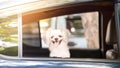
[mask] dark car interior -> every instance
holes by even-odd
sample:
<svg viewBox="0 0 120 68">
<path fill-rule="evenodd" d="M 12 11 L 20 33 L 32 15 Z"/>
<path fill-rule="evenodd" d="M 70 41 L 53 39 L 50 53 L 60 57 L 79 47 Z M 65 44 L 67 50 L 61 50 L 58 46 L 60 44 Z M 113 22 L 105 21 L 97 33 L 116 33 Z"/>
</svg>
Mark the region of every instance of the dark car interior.
<svg viewBox="0 0 120 68">
<path fill-rule="evenodd" d="M 28 12 L 22 14 L 22 23 L 23 25 L 32 23 L 33 22 L 37 22 L 34 24 L 38 24 L 36 23 L 41 19 L 42 19 L 58 16 L 69 14 L 78 13 L 88 12 L 97 11 L 99 12 L 99 25 L 100 23 L 99 28 L 99 47 L 100 45 L 99 49 L 70 49 L 71 57 L 72 58 L 105 58 L 110 55 L 106 55 L 106 52 L 112 49 L 112 50 L 117 52 L 118 48 L 117 50 L 117 40 L 116 35 L 117 37 L 116 30 L 116 26 L 114 16 L 115 16 L 114 11 L 115 10 L 114 7 L 114 2 L 110 1 L 96 1 L 92 2 L 85 2 L 69 4 L 65 5 L 55 6 L 47 8 L 39 9 L 34 11 Z M 40 40 L 39 44 L 35 44 L 40 46 L 38 47 L 36 47 L 30 46 L 24 43 L 24 39 L 23 42 L 23 57 L 49 57 L 49 50 L 46 48 L 42 48 L 41 39 L 41 34 L 39 33 L 38 41 L 39 40 Z M 22 30 L 24 30 L 23 28 Z M 39 29 L 39 26 L 38 27 Z"/>
</svg>

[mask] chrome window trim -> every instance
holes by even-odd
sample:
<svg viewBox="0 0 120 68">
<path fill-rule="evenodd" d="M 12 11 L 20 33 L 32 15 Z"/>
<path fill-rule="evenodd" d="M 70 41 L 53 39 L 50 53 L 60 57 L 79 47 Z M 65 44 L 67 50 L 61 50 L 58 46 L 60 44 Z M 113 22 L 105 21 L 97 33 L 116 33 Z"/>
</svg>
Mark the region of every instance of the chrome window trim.
<svg viewBox="0 0 120 68">
<path fill-rule="evenodd" d="M 23 54 L 23 53 L 22 49 L 23 51 L 22 43 L 22 13 L 19 13 L 18 16 L 18 57 L 21 58 L 22 58 Z"/>
</svg>

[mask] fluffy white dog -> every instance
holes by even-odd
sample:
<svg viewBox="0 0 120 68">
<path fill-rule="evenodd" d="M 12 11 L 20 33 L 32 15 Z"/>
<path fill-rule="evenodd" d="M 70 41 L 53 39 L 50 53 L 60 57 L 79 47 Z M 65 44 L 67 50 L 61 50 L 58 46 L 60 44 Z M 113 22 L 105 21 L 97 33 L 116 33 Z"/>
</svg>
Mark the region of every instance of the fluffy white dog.
<svg viewBox="0 0 120 68">
<path fill-rule="evenodd" d="M 43 39 L 48 46 L 49 44 L 50 57 L 57 57 L 66 58 L 70 58 L 70 54 L 69 49 L 67 43 L 68 45 L 68 37 L 70 36 L 70 32 L 66 29 L 48 29 L 45 34 L 44 38 Z"/>
</svg>

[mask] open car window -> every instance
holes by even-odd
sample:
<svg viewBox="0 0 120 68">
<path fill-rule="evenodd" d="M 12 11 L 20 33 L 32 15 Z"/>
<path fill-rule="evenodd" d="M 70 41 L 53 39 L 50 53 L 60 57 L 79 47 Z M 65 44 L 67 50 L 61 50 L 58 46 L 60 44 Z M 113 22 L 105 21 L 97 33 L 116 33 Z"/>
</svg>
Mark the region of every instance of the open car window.
<svg viewBox="0 0 120 68">
<path fill-rule="evenodd" d="M 23 31 L 22 35 L 23 33 L 23 56 L 31 57 L 32 55 L 32 53 L 36 52 L 38 48 L 39 54 L 39 55 L 36 54 L 35 56 L 33 53 L 33 56 L 41 57 L 41 56 L 45 57 L 49 57 L 49 45 L 47 45 L 43 38 L 46 32 L 49 28 L 54 29 L 63 29 L 63 28 L 68 30 L 71 34 L 69 38 L 67 46 L 68 46 L 72 53 L 72 49 L 77 49 L 78 51 L 82 49 L 83 49 L 83 51 L 87 49 L 88 49 L 88 51 L 92 49 L 94 49 L 99 50 L 100 48 L 99 33 L 99 29 L 100 31 L 99 26 L 100 26 L 99 21 L 99 12 L 97 11 L 95 11 L 93 12 L 77 13 L 65 15 L 61 15 L 56 17 L 52 17 L 44 19 L 40 19 L 38 22 L 34 22 L 29 24 L 26 24 L 22 26 Z M 33 50 L 29 50 L 31 51 L 31 55 L 27 55 L 28 50 L 29 48 Z M 98 52 L 97 50 L 96 53 Z"/>
<path fill-rule="evenodd" d="M 69 30 L 71 34 L 70 39 L 69 37 L 69 42 L 68 44 L 69 48 L 74 48 L 81 49 L 79 48 L 92 49 L 98 49 L 99 47 L 99 19 L 98 21 L 99 17 L 99 13 L 97 12 L 89 12 L 85 13 L 73 14 L 67 15 L 54 17 L 46 19 L 41 20 L 37 23 L 33 23 L 29 24 L 23 26 L 23 41 L 24 39 L 23 43 L 29 46 L 38 47 L 44 48 L 48 48 L 50 46 L 46 45 L 46 44 L 43 40 L 43 35 L 45 35 L 45 33 L 49 28 L 54 29 L 60 29 L 64 28 Z M 39 34 L 40 36 L 41 34 L 42 42 L 40 39 Z M 38 33 L 40 32 L 40 34 Z"/>
<path fill-rule="evenodd" d="M 69 30 L 71 34 L 71 36 L 70 36 L 68 44 L 69 48 L 72 48 L 70 49 L 74 48 L 81 49 L 79 48 L 88 49 L 98 49 L 99 47 L 99 13 L 97 12 L 87 12 L 85 13 L 72 14 L 68 15 L 54 17 L 42 20 L 39 21 L 40 29 L 42 41 L 42 48 L 48 48 L 49 46 L 50 45 L 45 45 L 47 44 L 43 41 L 43 37 L 42 36 L 46 34 L 45 33 L 49 28 L 54 29 L 60 29 L 64 28 Z"/>
</svg>

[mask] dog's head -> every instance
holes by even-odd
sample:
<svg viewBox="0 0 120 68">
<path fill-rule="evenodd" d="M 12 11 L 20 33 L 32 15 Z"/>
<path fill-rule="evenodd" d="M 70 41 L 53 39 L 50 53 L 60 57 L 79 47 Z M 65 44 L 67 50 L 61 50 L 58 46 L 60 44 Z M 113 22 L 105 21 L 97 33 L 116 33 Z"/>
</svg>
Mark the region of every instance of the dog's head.
<svg viewBox="0 0 120 68">
<path fill-rule="evenodd" d="M 68 37 L 70 36 L 70 32 L 66 29 L 48 29 L 45 34 L 44 41 L 45 41 L 47 45 L 59 45 L 64 42 L 65 43 L 67 44 L 68 42 Z"/>
</svg>

